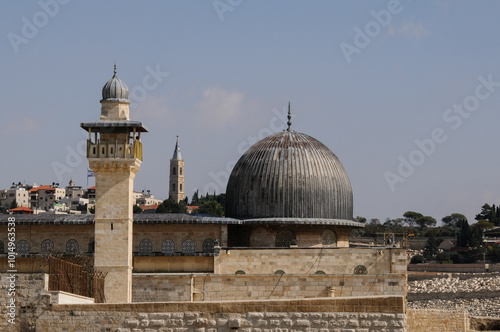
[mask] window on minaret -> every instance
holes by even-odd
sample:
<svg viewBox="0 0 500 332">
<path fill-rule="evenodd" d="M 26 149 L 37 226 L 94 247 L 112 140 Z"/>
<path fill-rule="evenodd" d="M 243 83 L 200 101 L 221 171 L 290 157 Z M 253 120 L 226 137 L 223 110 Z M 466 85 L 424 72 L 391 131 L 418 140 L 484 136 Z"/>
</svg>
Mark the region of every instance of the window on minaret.
<svg viewBox="0 0 500 332">
<path fill-rule="evenodd" d="M 176 167 L 173 167 L 172 171 L 173 175 L 177 175 L 176 172 Z"/>
<path fill-rule="evenodd" d="M 182 185 L 181 183 L 180 185 L 180 191 L 182 191 L 183 190 Z"/>
<path fill-rule="evenodd" d="M 174 191 L 175 193 L 176 189 L 176 185 L 174 182 L 172 185 L 172 191 Z"/>
<path fill-rule="evenodd" d="M 180 167 L 179 170 L 179 175 L 183 176 L 182 175 L 182 167 Z"/>
</svg>

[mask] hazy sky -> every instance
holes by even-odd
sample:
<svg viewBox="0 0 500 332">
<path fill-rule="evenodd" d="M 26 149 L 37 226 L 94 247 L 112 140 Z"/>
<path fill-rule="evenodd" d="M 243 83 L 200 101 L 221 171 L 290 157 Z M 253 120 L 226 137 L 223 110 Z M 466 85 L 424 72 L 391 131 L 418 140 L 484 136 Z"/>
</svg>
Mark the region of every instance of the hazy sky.
<svg viewBox="0 0 500 332">
<path fill-rule="evenodd" d="M 87 161 L 81 152 L 87 136 L 78 124 L 99 119 L 102 86 L 111 78 L 115 60 L 119 76 L 128 86 L 131 93 L 131 118 L 143 122 L 151 131 L 143 136 L 144 161 L 135 181 L 135 190 L 149 189 L 159 199 L 168 196 L 168 166 L 178 134 L 185 163 L 186 194 L 190 197 L 197 188 L 201 193 L 224 192 L 229 173 L 241 154 L 259 139 L 285 127 L 287 103 L 291 101 L 293 129 L 319 139 L 336 154 L 348 172 L 354 191 L 354 215 L 380 219 L 401 217 L 405 211 L 412 210 L 438 219 L 455 212 L 466 214 L 471 223 L 484 203 L 500 203 L 500 154 L 498 149 L 500 117 L 500 1 L 268 1 L 230 0 L 208 1 L 95 1 L 41 0 L 37 1 L 3 1 L 0 6 L 0 60 L 1 157 L 0 188 L 8 188 L 12 182 L 48 184 L 58 182 L 65 186 L 72 177 L 80 185 L 86 186 Z"/>
</svg>

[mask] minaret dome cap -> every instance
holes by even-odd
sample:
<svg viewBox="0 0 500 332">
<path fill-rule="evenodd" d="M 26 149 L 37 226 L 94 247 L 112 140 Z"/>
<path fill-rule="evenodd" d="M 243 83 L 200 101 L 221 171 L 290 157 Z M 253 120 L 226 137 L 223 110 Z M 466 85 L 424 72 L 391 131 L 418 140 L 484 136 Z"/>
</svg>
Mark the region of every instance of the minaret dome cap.
<svg viewBox="0 0 500 332">
<path fill-rule="evenodd" d="M 113 77 L 106 83 L 102 89 L 102 101 L 126 102 L 129 102 L 128 98 L 129 96 L 129 92 L 128 88 L 124 82 L 116 76 L 116 65 L 115 63 Z"/>
</svg>

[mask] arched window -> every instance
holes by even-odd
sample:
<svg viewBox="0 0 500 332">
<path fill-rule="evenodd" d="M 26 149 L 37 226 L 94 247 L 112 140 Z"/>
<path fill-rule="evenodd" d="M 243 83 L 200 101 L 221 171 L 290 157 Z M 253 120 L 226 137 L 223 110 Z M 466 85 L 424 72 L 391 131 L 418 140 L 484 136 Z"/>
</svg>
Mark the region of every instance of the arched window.
<svg viewBox="0 0 500 332">
<path fill-rule="evenodd" d="M 1 240 L 0 242 L 0 254 L 3 254 L 4 252 L 4 244 Z"/>
<path fill-rule="evenodd" d="M 181 182 L 180 186 L 180 190 L 182 193 L 183 189 L 183 186 Z"/>
<path fill-rule="evenodd" d="M 172 173 L 173 175 L 177 175 L 176 170 L 176 168 L 175 165 L 172 169 Z"/>
<path fill-rule="evenodd" d="M 141 241 L 139 245 L 139 254 L 144 255 L 148 255 L 152 253 L 152 241 L 146 238 Z"/>
<path fill-rule="evenodd" d="M 237 270 L 235 273 L 235 275 L 242 275 L 246 274 L 246 272 L 242 270 Z"/>
<path fill-rule="evenodd" d="M 195 243 L 194 241 L 190 239 L 187 239 L 183 241 L 182 246 L 182 253 L 184 254 L 193 255 L 195 252 Z"/>
<path fill-rule="evenodd" d="M 183 173 L 182 175 L 183 170 L 182 172 L 182 167 L 180 167 L 179 170 L 179 175 L 181 175 L 182 177 Z"/>
<path fill-rule="evenodd" d="M 49 239 L 45 239 L 41 244 L 41 253 L 45 255 L 47 255 L 51 254 L 54 250 L 54 245 L 53 241 Z"/>
<path fill-rule="evenodd" d="M 167 255 L 174 254 L 175 252 L 175 244 L 173 240 L 171 239 L 165 239 L 162 244 L 162 253 Z"/>
<path fill-rule="evenodd" d="M 337 240 L 336 235 L 333 231 L 329 230 L 325 230 L 322 234 L 322 244 L 323 246 L 327 246 L 336 247 L 337 245 Z"/>
<path fill-rule="evenodd" d="M 204 240 L 202 244 L 202 252 L 207 253 L 214 253 L 214 251 L 215 241 L 209 238 L 208 238 Z"/>
<path fill-rule="evenodd" d="M 315 275 L 325 275 L 325 272 L 321 270 L 319 270 L 315 272 Z"/>
<path fill-rule="evenodd" d="M 357 265 L 359 266 L 356 266 L 354 270 L 354 274 L 362 274 L 366 275 L 367 273 L 367 269 L 366 267 L 362 265 Z"/>
<path fill-rule="evenodd" d="M 283 275 L 286 273 L 282 270 L 278 270 L 273 273 L 276 275 Z"/>
<path fill-rule="evenodd" d="M 172 191 L 174 191 L 175 193 L 176 189 L 176 184 L 174 183 L 172 183 Z"/>
<path fill-rule="evenodd" d="M 295 234 L 292 231 L 288 230 L 282 230 L 284 231 L 279 231 L 276 236 L 275 242 L 275 246 L 278 247 L 290 247 L 291 244 L 295 244 L 296 242 Z"/>
<path fill-rule="evenodd" d="M 29 244 L 27 241 L 23 240 L 22 240 L 18 242 L 16 246 L 16 252 L 17 254 L 21 254 L 26 255 L 24 254 L 29 254 L 30 250 Z"/>
<path fill-rule="evenodd" d="M 77 254 L 79 251 L 79 245 L 78 241 L 74 239 L 71 239 L 67 241 L 66 246 L 66 253 L 69 254 Z"/>
</svg>

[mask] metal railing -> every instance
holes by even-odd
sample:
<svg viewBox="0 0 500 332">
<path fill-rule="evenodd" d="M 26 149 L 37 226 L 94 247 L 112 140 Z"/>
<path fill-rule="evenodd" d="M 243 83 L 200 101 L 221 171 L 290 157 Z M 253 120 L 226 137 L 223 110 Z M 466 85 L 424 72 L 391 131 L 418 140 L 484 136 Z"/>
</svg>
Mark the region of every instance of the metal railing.
<svg viewBox="0 0 500 332">
<path fill-rule="evenodd" d="M 62 291 L 87 297 L 94 298 L 95 303 L 105 303 L 104 287 L 105 279 L 107 273 L 94 270 L 90 264 L 90 259 L 77 256 L 55 257 L 50 255 L 49 259 L 49 291 Z"/>
</svg>

